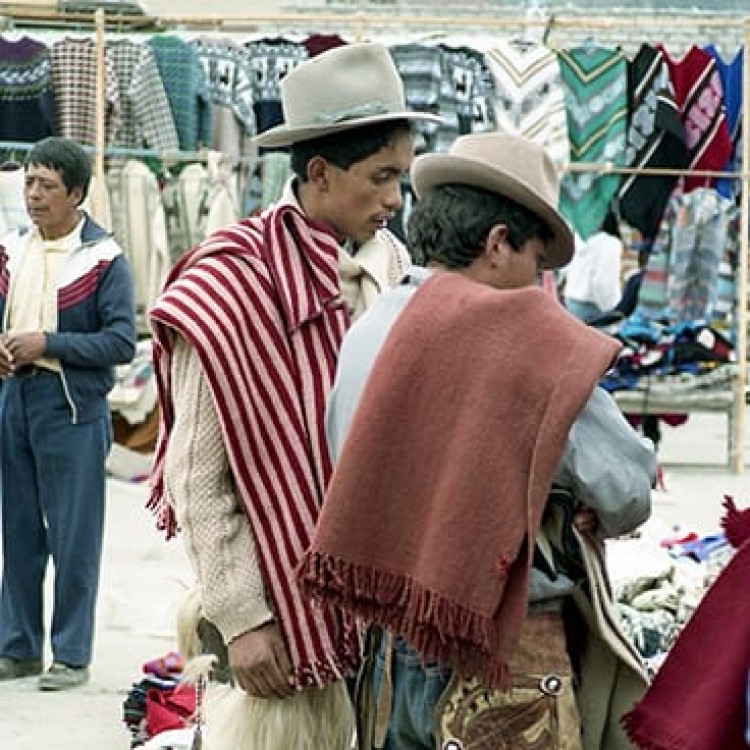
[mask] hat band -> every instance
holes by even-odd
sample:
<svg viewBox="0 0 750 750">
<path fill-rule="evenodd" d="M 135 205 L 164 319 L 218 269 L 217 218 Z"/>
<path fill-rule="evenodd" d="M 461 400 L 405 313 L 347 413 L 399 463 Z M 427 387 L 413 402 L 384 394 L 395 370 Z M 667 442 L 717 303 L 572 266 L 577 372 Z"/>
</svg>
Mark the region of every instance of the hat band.
<svg viewBox="0 0 750 750">
<path fill-rule="evenodd" d="M 359 119 L 365 117 L 376 116 L 390 114 L 391 110 L 379 103 L 375 102 L 367 102 L 355 107 L 333 112 L 321 113 L 317 113 L 314 119 L 318 123 L 322 125 L 332 125 L 354 119 Z"/>
</svg>

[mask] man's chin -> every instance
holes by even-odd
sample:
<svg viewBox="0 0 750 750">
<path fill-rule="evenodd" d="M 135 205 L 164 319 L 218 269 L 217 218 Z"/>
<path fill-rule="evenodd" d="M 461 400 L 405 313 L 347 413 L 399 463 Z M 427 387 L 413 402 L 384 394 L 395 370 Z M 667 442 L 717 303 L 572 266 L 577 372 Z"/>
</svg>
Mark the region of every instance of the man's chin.
<svg viewBox="0 0 750 750">
<path fill-rule="evenodd" d="M 359 234 L 353 239 L 353 243 L 354 247 L 360 247 L 366 244 L 372 240 L 375 236 L 377 232 L 382 227 L 378 227 L 377 229 L 365 232 Z"/>
</svg>

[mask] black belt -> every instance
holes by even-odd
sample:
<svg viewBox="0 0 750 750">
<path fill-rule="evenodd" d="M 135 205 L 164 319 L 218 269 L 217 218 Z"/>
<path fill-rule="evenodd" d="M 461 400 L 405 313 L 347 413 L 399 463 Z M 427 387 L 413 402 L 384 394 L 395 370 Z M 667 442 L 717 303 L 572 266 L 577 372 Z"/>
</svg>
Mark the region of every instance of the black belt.
<svg viewBox="0 0 750 750">
<path fill-rule="evenodd" d="M 48 368 L 41 367 L 34 364 L 27 364 L 17 368 L 13 372 L 13 376 L 21 378 L 29 378 L 41 373 L 53 373 L 53 371 Z"/>
</svg>

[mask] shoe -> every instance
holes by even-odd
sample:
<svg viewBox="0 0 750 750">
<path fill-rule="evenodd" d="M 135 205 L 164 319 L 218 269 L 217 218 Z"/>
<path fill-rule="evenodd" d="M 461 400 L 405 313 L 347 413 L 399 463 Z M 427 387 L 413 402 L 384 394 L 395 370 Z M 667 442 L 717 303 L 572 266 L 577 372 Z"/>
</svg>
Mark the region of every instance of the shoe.
<svg viewBox="0 0 750 750">
<path fill-rule="evenodd" d="M 62 691 L 80 686 L 88 682 L 89 678 L 89 671 L 87 667 L 74 667 L 58 662 L 54 662 L 50 667 L 39 679 L 39 689 L 43 691 Z"/>
<path fill-rule="evenodd" d="M 42 670 L 42 664 L 41 660 L 20 660 L 7 657 L 0 657 L 0 681 L 7 681 L 41 674 Z"/>
</svg>

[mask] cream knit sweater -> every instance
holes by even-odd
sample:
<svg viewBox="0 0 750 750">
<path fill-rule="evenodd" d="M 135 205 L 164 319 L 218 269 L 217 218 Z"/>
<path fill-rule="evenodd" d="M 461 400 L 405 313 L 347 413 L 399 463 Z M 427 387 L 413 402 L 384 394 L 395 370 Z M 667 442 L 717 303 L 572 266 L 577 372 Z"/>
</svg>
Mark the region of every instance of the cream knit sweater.
<svg viewBox="0 0 750 750">
<path fill-rule="evenodd" d="M 200 585 L 204 615 L 218 627 L 226 642 L 272 619 L 273 615 L 266 600 L 253 536 L 240 499 L 236 494 L 215 406 L 196 351 L 181 338 L 176 337 L 172 370 L 173 400 L 178 406 L 166 457 L 164 474 L 168 495 L 173 504 L 187 553 Z"/>
</svg>

